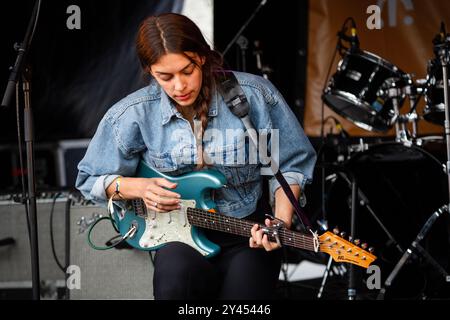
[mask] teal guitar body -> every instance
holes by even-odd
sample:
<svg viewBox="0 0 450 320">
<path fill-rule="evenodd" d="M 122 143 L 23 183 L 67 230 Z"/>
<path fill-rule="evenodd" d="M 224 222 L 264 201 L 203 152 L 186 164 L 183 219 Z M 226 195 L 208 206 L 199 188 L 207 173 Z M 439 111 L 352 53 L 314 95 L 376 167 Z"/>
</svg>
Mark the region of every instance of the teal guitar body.
<svg viewBox="0 0 450 320">
<path fill-rule="evenodd" d="M 207 239 L 201 230 L 188 222 L 186 210 L 188 207 L 202 209 L 209 211 L 217 211 L 216 205 L 211 196 L 213 190 L 221 188 L 226 184 L 226 177 L 217 170 L 209 169 L 191 172 L 177 177 L 171 177 L 155 170 L 141 161 L 137 169 L 136 176 L 147 178 L 164 178 L 177 184 L 176 188 L 170 190 L 181 195 L 182 202 L 180 210 L 176 210 L 166 213 L 160 213 L 147 209 L 142 200 L 133 200 L 124 210 L 114 205 L 114 219 L 119 232 L 124 236 L 133 226 L 136 231 L 125 241 L 133 247 L 142 250 L 156 250 L 168 242 L 179 241 L 189 244 L 206 256 L 211 257 L 215 255 L 220 251 L 220 247 Z"/>
</svg>

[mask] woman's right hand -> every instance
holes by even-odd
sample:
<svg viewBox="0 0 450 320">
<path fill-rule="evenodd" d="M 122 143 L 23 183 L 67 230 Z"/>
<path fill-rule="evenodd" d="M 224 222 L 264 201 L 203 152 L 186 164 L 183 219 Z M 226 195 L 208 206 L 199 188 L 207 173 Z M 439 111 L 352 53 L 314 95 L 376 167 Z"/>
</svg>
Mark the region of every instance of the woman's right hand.
<svg viewBox="0 0 450 320">
<path fill-rule="evenodd" d="M 180 200 L 181 196 L 177 193 L 170 191 L 164 188 L 172 189 L 176 188 L 177 184 L 169 181 L 164 178 L 147 178 L 125 177 L 120 177 L 120 191 L 119 195 L 121 199 L 129 200 L 136 199 L 142 199 L 148 208 L 157 212 L 166 212 L 179 209 L 180 207 Z M 116 188 L 117 179 L 110 184 L 106 190 L 105 189 L 108 198 L 114 196 Z"/>
<path fill-rule="evenodd" d="M 148 209 L 158 212 L 166 212 L 179 209 L 180 207 L 180 194 L 170 191 L 164 188 L 172 189 L 176 188 L 177 184 L 169 181 L 164 178 L 141 178 L 141 193 L 140 198 L 142 198 L 146 205 Z"/>
</svg>

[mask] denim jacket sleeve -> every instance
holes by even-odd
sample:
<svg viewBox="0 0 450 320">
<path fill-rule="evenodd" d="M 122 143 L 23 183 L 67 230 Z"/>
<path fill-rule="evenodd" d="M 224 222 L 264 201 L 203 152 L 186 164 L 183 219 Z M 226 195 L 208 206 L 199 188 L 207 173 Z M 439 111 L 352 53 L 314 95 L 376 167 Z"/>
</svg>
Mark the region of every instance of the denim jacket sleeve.
<svg viewBox="0 0 450 320">
<path fill-rule="evenodd" d="M 259 97 L 253 97 L 259 111 L 254 116 L 256 122 L 260 122 L 259 127 L 265 127 L 260 123 L 270 121 L 272 132 L 268 146 L 271 151 L 271 157 L 278 160 L 278 167 L 289 185 L 298 184 L 303 191 L 305 184 L 312 182 L 312 177 L 316 159 L 316 152 L 309 141 L 295 115 L 280 93 L 271 82 L 261 77 L 259 80 Z M 269 179 L 270 202 L 273 203 L 275 191 L 281 186 L 274 176 Z M 265 106 L 265 110 L 261 110 L 261 105 Z"/>
<path fill-rule="evenodd" d="M 106 115 L 100 123 L 95 134 L 90 143 L 84 157 L 78 165 L 78 174 L 76 182 L 76 186 L 86 198 L 102 205 L 106 205 L 107 199 L 105 189 L 110 185 L 113 180 L 119 176 L 133 176 L 139 161 L 139 157 L 128 149 L 121 140 L 121 134 L 117 128 Z"/>
</svg>

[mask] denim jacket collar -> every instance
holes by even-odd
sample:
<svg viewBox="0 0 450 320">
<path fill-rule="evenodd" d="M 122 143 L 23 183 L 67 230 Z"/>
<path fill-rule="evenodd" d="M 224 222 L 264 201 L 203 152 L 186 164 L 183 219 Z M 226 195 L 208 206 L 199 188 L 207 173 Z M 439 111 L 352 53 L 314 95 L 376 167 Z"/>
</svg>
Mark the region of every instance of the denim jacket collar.
<svg viewBox="0 0 450 320">
<path fill-rule="evenodd" d="M 162 125 L 167 124 L 173 116 L 182 117 L 181 113 L 177 109 L 175 105 L 165 92 L 165 91 L 161 89 L 161 109 Z M 217 116 L 218 112 L 218 106 L 219 92 L 215 91 L 211 102 L 209 111 L 208 116 L 212 117 Z"/>
</svg>

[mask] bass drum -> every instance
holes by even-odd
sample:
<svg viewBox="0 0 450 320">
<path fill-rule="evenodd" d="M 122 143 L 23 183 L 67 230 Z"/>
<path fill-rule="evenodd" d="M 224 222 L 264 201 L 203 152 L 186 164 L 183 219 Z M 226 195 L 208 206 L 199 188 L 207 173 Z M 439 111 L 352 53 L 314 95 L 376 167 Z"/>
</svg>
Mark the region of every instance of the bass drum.
<svg viewBox="0 0 450 320">
<path fill-rule="evenodd" d="M 393 238 L 404 250 L 408 248 L 432 213 L 448 202 L 447 179 L 440 159 L 431 154 L 427 149 L 441 152 L 445 145 L 444 141 L 428 140 L 424 139 L 422 147 L 413 146 L 409 147 L 396 143 L 384 143 L 370 146 L 368 150 L 353 155 L 345 164 L 346 169 L 354 175 L 360 189 L 367 198 L 370 207 L 381 223 L 378 223 L 366 206 L 359 206 L 356 217 L 356 237 L 375 248 L 375 254 L 378 258 L 375 264 L 381 267 L 383 277 L 387 277 L 400 258 L 402 254 L 380 224 L 389 231 Z M 351 188 L 343 176 L 337 175 L 336 179 L 328 186 L 326 206 L 328 222 L 330 227 L 339 226 L 341 230 L 350 231 L 350 222 Z M 442 266 L 448 266 L 450 249 L 448 233 L 448 215 L 442 215 L 435 223 L 428 234 L 421 244 Z M 408 284 L 403 284 L 403 295 L 414 295 L 407 298 L 416 298 L 415 294 L 422 294 L 424 285 L 427 281 L 422 269 L 411 271 L 416 276 L 412 279 L 408 273 L 409 268 L 404 268 L 401 278 Z"/>
</svg>

